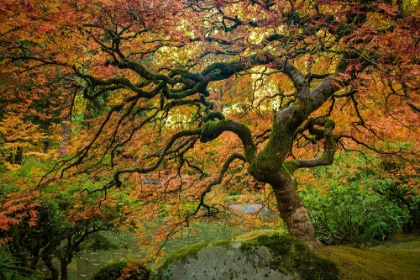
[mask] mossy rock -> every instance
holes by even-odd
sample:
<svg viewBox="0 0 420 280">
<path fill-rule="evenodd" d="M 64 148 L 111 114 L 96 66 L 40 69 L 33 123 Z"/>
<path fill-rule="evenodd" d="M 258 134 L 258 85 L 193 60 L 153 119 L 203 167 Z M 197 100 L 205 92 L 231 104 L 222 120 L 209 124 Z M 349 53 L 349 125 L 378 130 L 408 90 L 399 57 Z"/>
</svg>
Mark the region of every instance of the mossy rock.
<svg viewBox="0 0 420 280">
<path fill-rule="evenodd" d="M 162 267 L 158 270 L 158 274 L 152 278 L 159 279 L 270 279 L 338 279 L 339 271 L 335 264 L 330 261 L 317 256 L 301 241 L 284 235 L 275 234 L 271 235 L 263 235 L 249 240 L 233 241 L 226 241 L 214 243 L 203 243 L 182 249 L 169 257 Z"/>
<path fill-rule="evenodd" d="M 150 271 L 143 265 L 134 262 L 122 261 L 118 261 L 120 262 L 115 262 L 107 265 L 102 268 L 93 276 L 92 280 L 116 280 L 123 275 L 125 276 L 124 279 L 135 280 L 146 280 L 150 278 Z"/>
</svg>

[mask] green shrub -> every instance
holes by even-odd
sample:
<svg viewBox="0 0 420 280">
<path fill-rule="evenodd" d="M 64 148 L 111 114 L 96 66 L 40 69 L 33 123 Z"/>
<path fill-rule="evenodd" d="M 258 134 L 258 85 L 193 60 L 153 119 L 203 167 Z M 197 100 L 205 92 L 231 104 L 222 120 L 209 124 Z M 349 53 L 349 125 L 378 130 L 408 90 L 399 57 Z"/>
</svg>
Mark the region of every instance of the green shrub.
<svg viewBox="0 0 420 280">
<path fill-rule="evenodd" d="M 334 166 L 317 170 L 317 176 L 323 179 L 312 183 L 306 183 L 305 188 L 300 193 L 301 197 L 311 212 L 311 216 L 317 237 L 325 244 L 330 244 L 347 243 L 358 244 L 365 247 L 377 244 L 381 241 L 389 239 L 399 231 L 408 218 L 408 211 L 392 201 L 374 191 L 375 187 L 381 184 L 385 184 L 387 179 L 376 176 L 367 168 L 363 168 L 361 162 L 353 161 L 351 169 L 344 169 L 337 172 Z"/>
<path fill-rule="evenodd" d="M 149 279 L 150 275 L 150 271 L 143 265 L 137 263 L 125 261 L 118 261 L 120 262 L 115 262 L 105 266 L 98 271 L 93 277 L 92 280 L 115 280 L 120 278 L 130 280 L 142 280 Z"/>
<path fill-rule="evenodd" d="M 375 185 L 374 190 L 388 200 L 395 202 L 401 208 L 408 210 L 409 214 L 409 218 L 403 226 L 403 233 L 410 233 L 414 231 L 420 232 L 420 163 L 417 158 L 416 158 L 410 162 L 398 157 L 382 157 L 380 163 L 376 166 L 375 171 L 378 176 L 387 176 L 389 180 L 384 180 L 383 183 Z"/>
<path fill-rule="evenodd" d="M 390 238 L 399 230 L 407 218 L 407 212 L 400 208 L 395 204 L 374 193 L 352 186 L 343 186 L 331 186 L 327 195 L 317 190 L 306 190 L 301 192 L 303 199 L 311 211 L 311 216 L 315 229 L 317 237 L 325 244 L 349 243 L 354 243 L 368 246 Z"/>
</svg>

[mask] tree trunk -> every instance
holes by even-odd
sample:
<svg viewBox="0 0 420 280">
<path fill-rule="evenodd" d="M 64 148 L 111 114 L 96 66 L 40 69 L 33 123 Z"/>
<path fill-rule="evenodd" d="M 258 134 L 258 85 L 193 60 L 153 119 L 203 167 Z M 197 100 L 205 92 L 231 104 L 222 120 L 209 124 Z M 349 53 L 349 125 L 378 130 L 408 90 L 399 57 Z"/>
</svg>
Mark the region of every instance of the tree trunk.
<svg viewBox="0 0 420 280">
<path fill-rule="evenodd" d="M 16 153 L 14 161 L 15 164 L 22 165 L 23 159 L 23 148 L 21 147 L 17 147 Z"/>
<path fill-rule="evenodd" d="M 51 141 L 49 140 L 47 140 L 43 142 L 43 153 L 48 154 L 51 149 Z"/>
<path fill-rule="evenodd" d="M 65 96 L 64 104 L 69 110 L 65 112 L 67 114 L 62 117 L 62 118 L 60 122 L 61 128 L 60 138 L 61 138 L 59 143 L 58 144 L 58 151 L 61 155 L 65 155 L 68 153 L 70 144 L 71 144 L 72 134 L 71 135 L 72 129 L 72 109 L 74 105 L 74 101 L 75 95 L 69 90 L 67 90 L 67 92 L 68 96 L 72 96 L 72 98 L 66 97 Z"/>
<path fill-rule="evenodd" d="M 61 274 L 61 278 L 59 279 L 63 280 L 67 280 L 68 278 L 68 270 L 67 268 L 71 261 L 70 259 L 70 261 L 64 260 L 60 260 L 60 266 Z"/>
<path fill-rule="evenodd" d="M 309 212 L 299 197 L 296 188 L 296 184 L 292 176 L 294 171 L 299 168 L 309 168 L 328 165 L 333 163 L 336 146 L 332 133 L 335 126 L 334 122 L 325 118 L 309 118 L 312 112 L 321 106 L 335 92 L 339 89 L 334 81 L 333 76 L 323 81 L 311 91 L 307 80 L 303 74 L 291 64 L 284 62 L 282 71 L 293 81 L 296 89 L 296 102 L 274 114 L 269 140 L 262 150 L 258 151 L 249 128 L 239 123 L 220 117 L 216 117 L 219 121 L 210 120 L 206 122 L 202 129 L 200 140 L 204 143 L 213 140 L 226 131 L 234 132 L 242 141 L 246 160 L 249 164 L 248 169 L 248 174 L 252 175 L 257 181 L 267 183 L 271 185 L 276 197 L 281 217 L 287 225 L 291 235 L 305 242 L 313 249 L 321 244 L 315 236 Z M 324 142 L 324 154 L 319 158 L 287 160 L 294 143 L 297 132 L 307 131 Z"/>
<path fill-rule="evenodd" d="M 23 160 L 23 148 L 21 147 L 17 147 L 15 151 L 11 150 L 9 156 L 5 160 L 12 164 L 16 164 L 21 165 Z"/>
<path fill-rule="evenodd" d="M 279 172 L 279 179 L 276 183 L 272 183 L 271 185 L 276 198 L 281 218 L 287 225 L 290 235 L 303 241 L 312 249 L 313 249 L 321 245 L 320 241 L 315 237 L 314 230 L 310 217 L 310 213 L 298 195 L 296 188 L 297 185 L 292 176 L 292 175 L 286 172 Z"/>
<path fill-rule="evenodd" d="M 58 150 L 60 154 L 65 155 L 67 154 L 69 146 L 70 146 L 71 138 L 71 117 L 70 114 L 67 118 L 61 121 L 61 139 L 58 145 Z"/>
<path fill-rule="evenodd" d="M 51 279 L 54 280 L 58 280 L 59 278 L 59 272 L 57 268 L 54 265 L 52 261 L 52 259 L 50 255 L 44 255 L 42 258 L 43 261 L 47 268 L 50 270 L 51 274 Z"/>
</svg>

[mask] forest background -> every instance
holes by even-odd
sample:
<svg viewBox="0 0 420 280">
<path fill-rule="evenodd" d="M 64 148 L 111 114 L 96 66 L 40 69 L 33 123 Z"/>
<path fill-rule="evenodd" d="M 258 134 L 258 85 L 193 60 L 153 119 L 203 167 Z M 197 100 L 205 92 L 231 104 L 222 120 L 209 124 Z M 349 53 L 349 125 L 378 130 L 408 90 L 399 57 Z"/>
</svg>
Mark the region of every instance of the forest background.
<svg viewBox="0 0 420 280">
<path fill-rule="evenodd" d="M 283 227 L 313 248 L 326 244 L 351 243 L 366 246 L 388 239 L 401 230 L 408 232 L 420 229 L 419 169 L 420 73 L 420 18 L 418 1 L 278 1 L 271 0 L 204 1 L 75 1 L 6 1 L 0 9 L 0 240 L 5 255 L 17 258 L 24 275 L 45 265 L 53 279 L 67 279 L 67 267 L 80 250 L 111 247 L 100 233 L 110 231 L 133 231 L 150 259 L 161 256 L 164 242 L 181 234 L 183 228 L 204 220 L 244 227 Z M 258 205 L 261 212 L 270 210 L 280 214 L 274 217 L 235 211 L 236 205 Z"/>
</svg>

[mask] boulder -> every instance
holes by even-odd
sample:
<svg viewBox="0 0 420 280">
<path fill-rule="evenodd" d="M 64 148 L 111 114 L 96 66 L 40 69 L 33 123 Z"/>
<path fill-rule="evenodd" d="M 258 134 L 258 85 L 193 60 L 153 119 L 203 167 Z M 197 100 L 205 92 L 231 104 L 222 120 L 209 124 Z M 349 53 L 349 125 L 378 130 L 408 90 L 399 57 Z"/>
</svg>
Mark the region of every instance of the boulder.
<svg viewBox="0 0 420 280">
<path fill-rule="evenodd" d="M 191 280 L 195 279 L 200 280 L 213 279 L 218 280 L 229 279 L 247 279 L 251 280 L 260 279 L 285 279 L 338 279 L 338 270 L 334 263 L 330 261 L 317 256 L 301 241 L 284 235 L 274 234 L 272 235 L 263 235 L 249 240 L 235 241 L 222 241 L 211 243 L 202 243 L 181 250 L 173 254 L 158 271 L 157 279 L 178 279 Z"/>
</svg>

